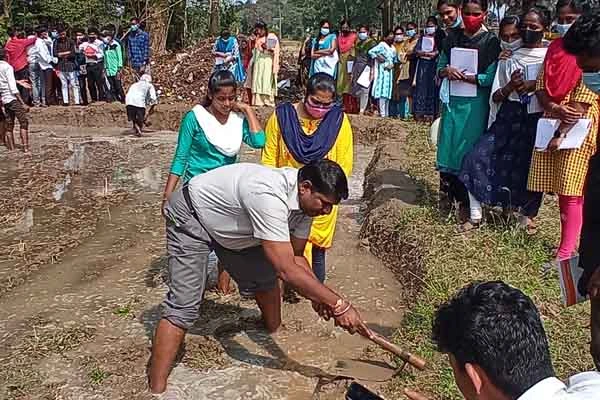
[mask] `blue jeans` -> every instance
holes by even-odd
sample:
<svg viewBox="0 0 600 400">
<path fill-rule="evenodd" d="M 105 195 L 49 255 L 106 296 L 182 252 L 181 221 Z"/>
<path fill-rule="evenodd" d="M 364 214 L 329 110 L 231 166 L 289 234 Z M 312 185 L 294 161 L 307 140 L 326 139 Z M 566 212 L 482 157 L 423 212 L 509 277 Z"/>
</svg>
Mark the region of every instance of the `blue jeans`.
<svg viewBox="0 0 600 400">
<path fill-rule="evenodd" d="M 325 257 L 326 249 L 318 247 L 313 245 L 312 250 L 312 268 L 315 275 L 320 282 L 324 283 L 326 276 L 326 270 Z"/>
<path fill-rule="evenodd" d="M 42 71 L 38 63 L 29 64 L 29 76 L 32 86 L 32 98 L 34 106 L 39 106 L 43 101 L 43 88 L 44 88 L 42 80 Z"/>
</svg>

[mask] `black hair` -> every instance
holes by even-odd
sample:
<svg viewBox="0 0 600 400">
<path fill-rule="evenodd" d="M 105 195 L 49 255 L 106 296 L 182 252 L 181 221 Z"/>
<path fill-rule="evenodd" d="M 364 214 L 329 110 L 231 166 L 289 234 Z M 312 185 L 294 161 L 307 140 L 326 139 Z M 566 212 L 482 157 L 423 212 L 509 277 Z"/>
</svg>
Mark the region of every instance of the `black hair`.
<svg viewBox="0 0 600 400">
<path fill-rule="evenodd" d="M 364 28 L 368 31 L 366 32 L 369 32 L 369 26 L 365 24 L 363 24 L 358 27 L 359 30 L 363 28 Z"/>
<path fill-rule="evenodd" d="M 15 27 L 11 27 L 7 28 L 7 35 L 12 38 L 13 37 L 17 36 L 17 31 Z"/>
<path fill-rule="evenodd" d="M 333 196 L 336 204 L 343 200 L 347 199 L 349 194 L 347 178 L 340 165 L 330 160 L 322 159 L 306 165 L 301 168 L 298 173 L 298 182 L 310 181 L 315 192 L 328 196 Z"/>
<path fill-rule="evenodd" d="M 202 106 L 207 107 L 211 105 L 212 101 L 210 97 L 216 93 L 221 89 L 225 87 L 232 87 L 237 90 L 237 82 L 234 75 L 231 71 L 227 70 L 218 70 L 213 73 L 210 77 L 208 83 L 207 95 L 204 100 Z"/>
<path fill-rule="evenodd" d="M 439 27 L 439 22 L 436 16 L 430 15 L 426 20 L 426 24 L 430 22 L 431 22 L 437 27 Z"/>
<path fill-rule="evenodd" d="M 352 27 L 351 26 L 349 19 L 348 19 L 344 17 L 340 22 L 340 30 L 343 25 L 348 25 L 348 27 Z"/>
<path fill-rule="evenodd" d="M 484 12 L 488 10 L 488 1 L 486 0 L 462 0 L 462 7 L 466 6 L 468 4 L 475 4 L 479 5 Z"/>
<path fill-rule="evenodd" d="M 556 4 L 555 11 L 557 15 L 561 8 L 568 7 L 572 8 L 577 14 L 582 14 L 590 10 L 590 6 L 588 0 L 558 0 Z"/>
<path fill-rule="evenodd" d="M 407 22 L 406 26 L 408 30 L 408 26 L 411 25 L 415 27 L 415 29 L 418 27 L 416 23 L 412 21 L 408 21 L 410 22 Z"/>
<path fill-rule="evenodd" d="M 500 22 L 499 27 L 499 31 L 501 32 L 503 28 L 507 26 L 514 25 L 519 26 L 521 22 L 521 21 L 520 17 L 513 15 L 509 15 L 511 16 L 505 16 Z"/>
<path fill-rule="evenodd" d="M 547 338 L 537 309 L 529 297 L 519 290 L 511 287 L 500 281 L 491 282 L 474 282 L 461 289 L 453 298 L 439 307 L 435 314 L 432 331 L 432 338 L 440 352 L 451 354 L 462 369 L 466 363 L 477 364 L 483 369 L 493 384 L 509 398 L 518 398 L 531 387 L 542 380 L 555 375 L 552 365 Z"/>
<path fill-rule="evenodd" d="M 438 0 L 436 7 L 437 10 L 439 10 L 439 8 L 445 5 L 456 8 L 458 8 L 460 4 L 460 0 Z"/>
<path fill-rule="evenodd" d="M 138 17 L 133 17 L 130 19 L 130 23 L 134 21 L 137 23 L 135 24 L 139 24 L 140 21 Z"/>
<path fill-rule="evenodd" d="M 259 21 L 255 24 L 254 29 L 264 29 L 266 34 L 268 34 L 268 28 L 266 23 L 262 21 Z"/>
<path fill-rule="evenodd" d="M 319 23 L 319 27 L 321 28 L 324 24 L 328 24 L 329 26 L 330 31 L 332 30 L 331 28 L 332 26 L 329 20 L 327 19 L 322 19 Z M 317 50 L 319 47 L 319 40 L 316 40 L 314 49 Z M 323 36 L 319 28 L 319 31 L 317 35 L 318 38 L 321 38 L 325 36 L 324 34 Z"/>
<path fill-rule="evenodd" d="M 220 33 L 221 37 L 222 36 L 226 33 L 231 34 L 230 29 L 226 27 L 222 29 Z"/>
<path fill-rule="evenodd" d="M 83 34 L 85 37 L 86 32 L 84 31 L 86 30 L 80 27 L 76 27 L 72 30 L 75 34 L 79 33 Z"/>
<path fill-rule="evenodd" d="M 594 57 L 600 57 L 600 8 L 591 12 L 583 15 L 576 20 L 567 32 L 563 38 L 563 45 L 566 51 L 574 55 L 588 55 Z"/>
<path fill-rule="evenodd" d="M 331 28 L 331 24 L 329 20 L 327 19 L 321 19 L 319 23 L 319 27 L 321 27 L 325 24 L 328 24 Z"/>
<path fill-rule="evenodd" d="M 89 27 L 87 31 L 87 34 L 90 35 L 94 35 L 99 36 L 99 32 L 97 28 L 93 27 Z"/>
<path fill-rule="evenodd" d="M 43 33 L 48 31 L 48 29 L 44 26 L 38 26 L 35 31 L 36 35 L 39 36 Z"/>
<path fill-rule="evenodd" d="M 395 35 L 395 32 L 400 29 L 404 34 L 405 30 L 404 27 L 400 26 L 402 25 L 396 25 L 398 26 L 394 27 L 393 31 Z"/>
<path fill-rule="evenodd" d="M 522 16 L 521 21 L 523 21 L 527 15 L 532 13 L 537 15 L 539 20 L 542 25 L 544 29 L 548 28 L 550 23 L 551 17 L 551 11 L 546 8 L 542 6 L 536 6 L 528 9 Z"/>
<path fill-rule="evenodd" d="M 5 60 L 6 58 L 6 51 L 4 47 L 0 47 L 0 60 Z"/>
<path fill-rule="evenodd" d="M 65 29 L 64 25 L 58 25 L 56 29 L 58 33 L 66 32 L 66 27 Z"/>
<path fill-rule="evenodd" d="M 329 74 L 322 72 L 312 75 L 308 80 L 306 86 L 306 95 L 314 95 L 318 91 L 324 91 L 332 93 L 334 99 L 336 96 L 336 84 L 334 79 Z"/>
</svg>

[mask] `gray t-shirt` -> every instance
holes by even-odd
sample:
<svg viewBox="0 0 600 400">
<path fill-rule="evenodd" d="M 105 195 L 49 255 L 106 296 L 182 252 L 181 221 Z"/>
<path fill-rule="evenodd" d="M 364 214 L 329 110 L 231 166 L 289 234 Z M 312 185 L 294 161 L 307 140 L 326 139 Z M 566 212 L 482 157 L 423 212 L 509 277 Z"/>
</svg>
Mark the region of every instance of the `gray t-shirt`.
<svg viewBox="0 0 600 400">
<path fill-rule="evenodd" d="M 239 163 L 222 167 L 196 176 L 189 181 L 190 197 L 195 210 L 208 233 L 223 247 L 232 250 L 239 250 L 260 245 L 261 240 L 288 242 L 291 236 L 306 240 L 309 236 L 312 218 L 306 215 L 299 206 L 297 180 L 298 170 L 291 168 L 272 168 L 256 164 Z"/>
</svg>

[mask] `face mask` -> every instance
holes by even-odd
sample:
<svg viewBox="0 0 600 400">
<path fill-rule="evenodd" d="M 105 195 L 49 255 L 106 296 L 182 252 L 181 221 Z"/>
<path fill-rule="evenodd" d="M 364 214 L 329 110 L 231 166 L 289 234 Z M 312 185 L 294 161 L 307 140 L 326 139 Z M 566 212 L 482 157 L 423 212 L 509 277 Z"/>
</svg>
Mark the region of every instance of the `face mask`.
<svg viewBox="0 0 600 400">
<path fill-rule="evenodd" d="M 51 37 L 54 39 L 58 38 L 58 32 L 54 31 L 51 32 Z"/>
<path fill-rule="evenodd" d="M 413 38 L 416 34 L 416 30 L 414 29 L 410 29 L 406 31 L 406 33 L 409 38 Z"/>
<path fill-rule="evenodd" d="M 398 42 L 403 42 L 404 40 L 404 35 L 400 34 L 399 35 L 395 35 L 394 40 L 395 42 L 400 43 Z"/>
<path fill-rule="evenodd" d="M 501 41 L 501 46 L 502 50 L 506 50 L 515 51 L 522 47 L 523 41 L 524 40 L 520 39 L 520 38 L 512 42 L 509 42 Z"/>
<path fill-rule="evenodd" d="M 358 38 L 362 41 L 366 40 L 368 37 L 368 33 L 364 32 L 359 32 L 358 34 Z"/>
<path fill-rule="evenodd" d="M 330 30 L 329 28 L 321 28 L 320 31 L 323 36 L 325 36 L 329 34 Z"/>
<path fill-rule="evenodd" d="M 425 33 L 428 35 L 433 35 L 436 31 L 436 27 L 426 27 L 425 29 Z"/>
<path fill-rule="evenodd" d="M 558 34 L 562 37 L 565 35 L 572 25 L 573 24 L 557 24 L 556 26 L 556 30 Z"/>
<path fill-rule="evenodd" d="M 133 24 L 132 26 L 131 24 L 131 31 L 137 31 L 139 27 L 137 24 Z"/>
<path fill-rule="evenodd" d="M 103 42 L 106 44 L 109 44 L 110 43 L 110 39 L 108 38 L 103 38 Z"/>
<path fill-rule="evenodd" d="M 600 71 L 593 73 L 583 73 L 583 81 L 586 86 L 592 91 L 597 94 L 600 94 Z"/>
<path fill-rule="evenodd" d="M 84 39 L 84 37 L 82 36 L 77 36 L 76 38 L 77 42 L 82 42 Z"/>
<path fill-rule="evenodd" d="M 457 18 L 448 28 L 455 29 L 459 27 L 460 27 L 463 21 L 461 14 L 460 16 L 459 14 Z"/>
<path fill-rule="evenodd" d="M 304 106 L 307 113 L 311 116 L 316 119 L 322 119 L 332 107 L 332 105 L 326 107 L 318 106 L 314 104 L 313 105 L 311 101 L 308 97 L 304 102 Z"/>
<path fill-rule="evenodd" d="M 527 29 L 520 31 L 523 42 L 524 43 L 529 45 L 532 44 L 540 43 L 543 37 L 543 31 L 535 31 Z"/>
<path fill-rule="evenodd" d="M 478 16 L 474 16 L 468 15 L 463 17 L 464 27 L 465 25 L 465 30 L 470 33 L 476 33 L 480 29 L 483 24 L 484 19 L 485 15 L 482 14 Z"/>
</svg>

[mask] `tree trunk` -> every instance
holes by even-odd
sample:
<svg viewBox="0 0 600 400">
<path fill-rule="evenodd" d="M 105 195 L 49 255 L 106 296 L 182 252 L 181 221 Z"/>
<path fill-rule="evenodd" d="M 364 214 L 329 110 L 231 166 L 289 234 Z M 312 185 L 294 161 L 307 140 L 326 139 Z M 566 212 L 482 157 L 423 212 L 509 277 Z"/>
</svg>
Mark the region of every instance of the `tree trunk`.
<svg viewBox="0 0 600 400">
<path fill-rule="evenodd" d="M 4 19 L 7 25 L 8 26 L 12 26 L 13 23 L 12 18 L 12 6 L 13 0 L 4 0 L 3 3 L 3 13 Z"/>
<path fill-rule="evenodd" d="M 172 9 L 168 9 L 169 5 L 169 0 L 154 0 L 146 11 L 148 18 L 146 21 L 146 29 L 150 36 L 152 56 L 162 55 L 166 53 L 166 48 L 170 17 L 172 13 Z"/>
<path fill-rule="evenodd" d="M 208 32 L 210 36 L 217 36 L 219 32 L 219 17 L 220 7 L 219 0 L 210 0 L 210 13 L 209 32 Z"/>
</svg>

